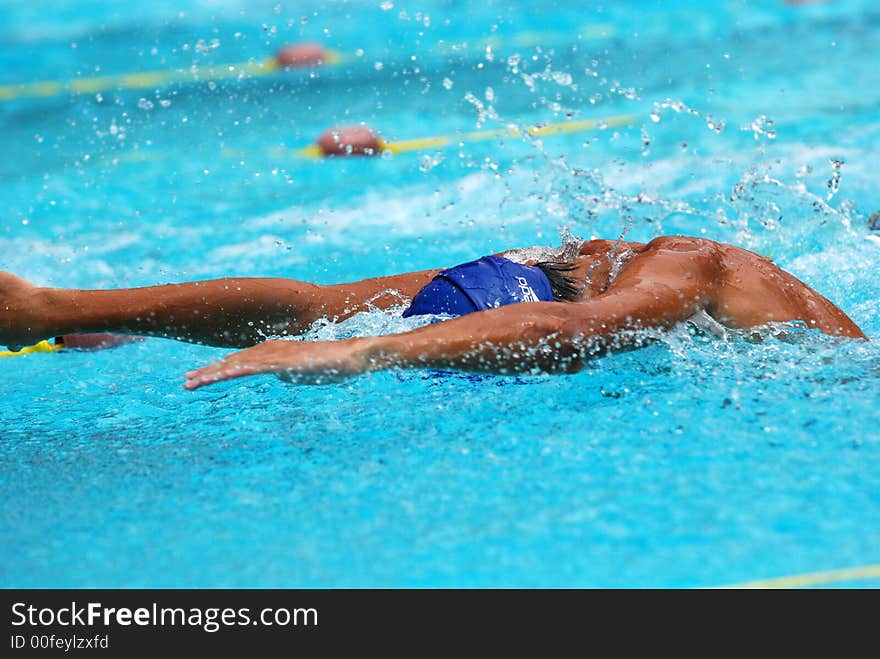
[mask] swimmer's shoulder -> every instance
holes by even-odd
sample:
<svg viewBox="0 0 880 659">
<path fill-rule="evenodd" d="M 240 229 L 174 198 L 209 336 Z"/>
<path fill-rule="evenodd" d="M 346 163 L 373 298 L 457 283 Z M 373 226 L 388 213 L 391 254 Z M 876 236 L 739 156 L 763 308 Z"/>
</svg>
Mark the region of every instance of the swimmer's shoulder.
<svg viewBox="0 0 880 659">
<path fill-rule="evenodd" d="M 655 238 L 643 246 L 643 251 L 699 252 L 708 255 L 724 258 L 732 258 L 738 260 L 749 260 L 757 262 L 772 263 L 772 259 L 768 257 L 738 246 L 705 238 L 681 235 L 668 235 Z"/>
<path fill-rule="evenodd" d="M 731 246 L 706 238 L 682 235 L 664 235 L 653 239 L 647 243 L 643 245 L 641 251 L 663 251 L 686 252 L 700 252 L 708 254 L 716 254 Z"/>
<path fill-rule="evenodd" d="M 768 259 L 742 248 L 705 238 L 681 235 L 667 235 L 655 238 L 640 248 L 635 250 L 637 255 L 647 257 L 653 255 L 659 256 L 663 255 L 697 261 L 706 266 L 712 266 L 723 269 L 727 266 L 736 265 L 740 266 L 748 261 L 754 265 L 757 259 L 771 264 Z"/>
<path fill-rule="evenodd" d="M 604 239 L 594 239 L 582 242 L 578 254 L 580 256 L 603 256 L 608 253 L 614 251 L 618 253 L 629 250 L 637 253 L 644 249 L 646 245 L 644 243 L 628 241 Z"/>
<path fill-rule="evenodd" d="M 591 239 L 583 242 L 580 247 L 578 253 L 579 256 L 601 256 L 608 253 L 619 242 L 615 240 L 599 239 Z"/>
</svg>

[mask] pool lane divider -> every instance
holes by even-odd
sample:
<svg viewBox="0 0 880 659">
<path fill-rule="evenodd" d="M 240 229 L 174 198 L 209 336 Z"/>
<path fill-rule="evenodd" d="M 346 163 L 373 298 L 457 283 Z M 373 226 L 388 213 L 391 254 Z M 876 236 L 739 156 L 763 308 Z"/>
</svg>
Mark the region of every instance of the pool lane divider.
<svg viewBox="0 0 880 659">
<path fill-rule="evenodd" d="M 388 153 L 393 155 L 440 149 L 455 144 L 486 141 L 507 138 L 536 138 L 635 125 L 645 117 L 634 114 L 619 114 L 590 119 L 536 125 L 525 127 L 510 126 L 498 129 L 431 136 L 388 142 L 367 126 L 357 125 L 332 128 L 321 134 L 314 143 L 301 147 L 276 146 L 265 149 L 267 156 L 276 159 L 319 159 L 329 156 L 379 156 Z M 114 154 L 91 161 L 97 164 L 139 163 L 159 160 L 173 156 L 169 152 L 149 150 L 134 150 Z M 253 154 L 252 150 L 224 147 L 219 151 L 222 157 L 244 159 Z"/>
<path fill-rule="evenodd" d="M 55 337 L 52 341 L 44 340 L 32 345 L 12 350 L 0 351 L 0 358 L 52 353 L 65 349 L 92 351 L 113 348 L 142 341 L 144 337 L 132 335 L 97 333 L 82 333 L 80 334 L 71 334 Z"/>
<path fill-rule="evenodd" d="M 385 153 L 398 154 L 444 148 L 452 144 L 483 142 L 507 138 L 539 138 L 548 136 L 570 134 L 601 129 L 629 126 L 638 122 L 643 117 L 635 114 L 622 114 L 589 119 L 543 124 L 525 127 L 511 126 L 503 128 L 416 138 L 392 142 L 387 142 L 366 126 L 361 125 L 332 128 L 325 132 L 312 144 L 298 149 L 272 148 L 272 154 L 281 157 L 291 155 L 306 158 L 320 158 L 328 156 L 377 156 Z M 241 152 L 229 150 L 226 155 L 241 155 Z"/>
<path fill-rule="evenodd" d="M 187 83 L 216 81 L 241 78 L 252 78 L 273 74 L 281 68 L 273 57 L 260 62 L 247 62 L 198 68 L 193 70 L 171 70 L 77 78 L 65 81 L 40 81 L 28 83 L 0 85 L 0 102 L 29 98 L 41 98 L 58 96 L 67 94 L 74 95 L 104 92 L 118 90 L 154 89 L 174 83 L 183 82 Z"/>
<path fill-rule="evenodd" d="M 64 81 L 41 81 L 0 86 L 0 102 L 28 98 L 50 97 L 66 94 L 75 95 L 120 90 L 153 89 L 176 83 L 216 82 L 225 80 L 261 77 L 274 74 L 287 69 L 340 65 L 352 62 L 356 58 L 314 43 L 305 42 L 281 47 L 273 56 L 257 62 L 252 61 L 201 67 L 77 78 Z"/>
<path fill-rule="evenodd" d="M 579 121 L 564 121 L 556 123 L 523 127 L 515 126 L 486 130 L 418 138 L 396 142 L 388 142 L 376 136 L 364 126 L 356 126 L 332 129 L 321 135 L 315 143 L 294 151 L 295 154 L 305 158 L 319 158 L 330 155 L 380 155 L 386 151 L 394 154 L 441 149 L 452 144 L 490 141 L 507 137 L 523 138 L 580 133 L 601 128 L 616 128 L 622 126 L 629 126 L 639 121 L 640 116 L 632 114 L 621 114 L 595 119 L 583 119 Z M 328 135 L 341 148 L 337 149 L 327 146 Z M 346 131 L 353 131 L 349 142 L 346 142 Z M 369 131 L 369 136 L 364 130 Z"/>
<path fill-rule="evenodd" d="M 175 83 L 197 83 L 269 76 L 288 69 L 322 66 L 344 66 L 363 59 L 363 54 L 350 54 L 327 48 L 315 43 L 303 42 L 282 47 L 272 56 L 263 60 L 195 67 L 188 69 L 172 69 L 75 78 L 64 80 L 48 80 L 0 85 L 0 102 L 70 95 L 93 94 L 118 90 L 156 89 Z M 518 33 L 506 38 L 495 36 L 480 39 L 465 47 L 449 42 L 441 42 L 432 48 L 442 54 L 456 54 L 475 47 L 481 49 L 504 47 L 508 44 L 520 47 L 538 46 L 550 42 L 570 41 L 573 35 L 560 32 L 535 32 Z M 613 28 L 606 24 L 592 24 L 584 27 L 574 38 L 593 40 L 606 39 L 613 35 Z"/>
<path fill-rule="evenodd" d="M 0 351 L 0 358 L 22 356 L 41 353 L 50 353 L 55 352 L 63 348 L 63 344 L 58 344 L 47 340 L 43 340 L 33 345 L 20 348 L 16 350 L 10 350 Z"/>
<path fill-rule="evenodd" d="M 860 580 L 880 579 L 880 564 L 840 569 L 753 581 L 723 587 L 727 589 L 793 589 L 835 584 Z"/>
</svg>

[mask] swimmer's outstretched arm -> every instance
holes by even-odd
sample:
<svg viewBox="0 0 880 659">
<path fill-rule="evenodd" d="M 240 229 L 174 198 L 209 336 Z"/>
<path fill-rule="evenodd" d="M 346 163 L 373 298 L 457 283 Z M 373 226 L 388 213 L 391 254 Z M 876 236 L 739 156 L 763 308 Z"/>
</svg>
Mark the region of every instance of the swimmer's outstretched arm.
<svg viewBox="0 0 880 659">
<path fill-rule="evenodd" d="M 475 313 L 401 334 L 321 342 L 272 340 L 232 355 L 209 366 L 187 373 L 185 388 L 193 389 L 216 382 L 261 373 L 275 373 L 299 382 L 312 383 L 328 382 L 371 371 L 393 368 L 434 368 L 505 374 L 537 371 L 548 372 L 575 372 L 581 368 L 585 357 L 596 350 L 625 346 L 631 339 L 629 331 L 649 327 L 667 327 L 686 319 L 707 303 L 706 296 L 695 288 L 680 290 L 661 286 L 649 292 L 635 289 L 605 295 L 586 303 L 541 302 L 517 304 Z"/>
<path fill-rule="evenodd" d="M 101 332 L 155 336 L 224 347 L 243 347 L 256 344 L 267 336 L 294 335 L 304 332 L 316 320 L 323 317 L 342 319 L 372 307 L 382 309 L 405 303 L 439 271 L 430 270 L 328 286 L 281 278 L 232 278 L 129 289 L 91 290 L 39 288 L 12 274 L 0 272 L 0 345 L 24 345 L 41 339 L 68 334 Z"/>
</svg>

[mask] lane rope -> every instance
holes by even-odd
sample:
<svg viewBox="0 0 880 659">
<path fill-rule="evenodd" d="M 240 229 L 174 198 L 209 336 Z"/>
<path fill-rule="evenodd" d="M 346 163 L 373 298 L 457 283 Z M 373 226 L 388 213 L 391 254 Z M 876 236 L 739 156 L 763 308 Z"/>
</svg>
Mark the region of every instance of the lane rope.
<svg viewBox="0 0 880 659">
<path fill-rule="evenodd" d="M 50 353 L 55 352 L 63 348 L 62 344 L 53 343 L 47 340 L 43 340 L 34 345 L 23 347 L 17 350 L 10 350 L 0 351 L 0 358 L 22 356 L 41 353 Z"/>
<path fill-rule="evenodd" d="M 391 142 L 382 142 L 382 150 L 397 154 L 443 148 L 451 144 L 489 141 L 506 137 L 522 138 L 526 135 L 537 137 L 583 132 L 603 128 L 611 128 L 632 125 L 641 119 L 640 115 L 624 114 L 584 120 L 544 124 L 522 128 L 513 126 L 505 128 L 459 133 L 452 135 L 431 136 Z M 272 151 L 279 155 L 290 153 L 304 158 L 321 158 L 325 155 L 315 143 L 305 147 L 294 149 L 277 148 Z"/>
<path fill-rule="evenodd" d="M 271 74 L 281 69 L 273 57 L 260 62 L 247 62 L 235 64 L 219 65 L 189 70 L 172 70 L 77 78 L 66 81 L 40 81 L 28 83 L 4 85 L 0 86 L 0 102 L 29 98 L 42 98 L 68 94 L 82 94 L 103 92 L 122 89 L 128 90 L 156 88 L 177 82 L 209 82 L 244 77 L 252 78 Z"/>
<path fill-rule="evenodd" d="M 778 578 L 774 578 L 724 586 L 725 589 L 784 589 L 801 588 L 841 583 L 850 581 L 880 579 L 880 564 L 862 566 L 796 575 Z"/>
<path fill-rule="evenodd" d="M 75 78 L 67 80 L 48 80 L 0 85 L 0 103 L 23 99 L 45 98 L 63 95 L 91 94 L 116 90 L 154 89 L 175 83 L 193 83 L 268 76 L 285 70 L 274 55 L 263 60 L 180 69 L 162 70 Z M 536 46 L 555 41 L 560 42 L 572 40 L 572 34 L 553 31 L 534 31 L 515 34 L 505 38 L 494 36 L 474 41 L 472 47 L 466 40 L 464 48 L 457 43 L 441 42 L 429 49 L 444 54 L 458 54 L 464 49 L 500 48 L 508 44 L 518 47 Z M 575 39 L 599 40 L 611 37 L 614 32 L 612 26 L 607 24 L 589 24 L 573 35 Z M 364 59 L 362 55 L 348 54 L 327 48 L 319 66 L 334 66 L 347 65 Z"/>
<path fill-rule="evenodd" d="M 430 136 L 391 142 L 381 141 L 382 148 L 379 154 L 384 150 L 394 155 L 443 148 L 452 144 L 485 141 L 507 137 L 524 138 L 524 133 L 534 137 L 539 137 L 584 132 L 598 129 L 631 126 L 644 118 L 635 114 L 620 114 L 591 119 L 537 125 L 524 128 L 512 127 L 490 130 L 458 133 L 451 135 Z M 96 163 L 138 163 L 163 159 L 172 156 L 171 152 L 138 150 L 114 154 L 105 158 L 93 160 Z M 269 157 L 282 159 L 289 158 L 320 159 L 326 157 L 316 143 L 302 147 L 290 147 L 282 146 L 272 147 L 264 150 Z M 224 157 L 244 159 L 251 155 L 252 151 L 224 146 L 219 153 Z"/>
</svg>

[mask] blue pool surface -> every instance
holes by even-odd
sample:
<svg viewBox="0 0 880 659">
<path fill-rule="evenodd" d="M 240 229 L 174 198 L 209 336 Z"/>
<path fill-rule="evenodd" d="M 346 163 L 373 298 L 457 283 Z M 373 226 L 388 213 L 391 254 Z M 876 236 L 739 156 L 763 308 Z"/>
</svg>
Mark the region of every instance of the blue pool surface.
<svg viewBox="0 0 880 659">
<path fill-rule="evenodd" d="M 67 352 L 0 359 L 0 587 L 528 587 L 669 588 L 721 586 L 880 564 L 880 240 L 867 221 L 879 208 L 876 164 L 880 141 L 880 11 L 870 0 L 789 5 L 781 1 L 553 3 L 440 1 L 152 2 L 129 7 L 93 0 L 59 3 L 51 13 L 25 2 L 0 4 L 0 201 L 0 266 L 44 286 L 115 288 L 228 276 L 279 276 L 328 283 L 455 264 L 509 248 L 559 244 L 564 235 L 642 240 L 676 232 L 730 242 L 766 255 L 843 308 L 872 340 L 844 342 L 811 332 L 720 340 L 680 326 L 642 349 L 599 356 L 577 375 L 504 377 L 412 371 L 376 373 L 333 385 L 290 385 L 262 375 L 187 393 L 182 374 L 230 351 L 157 339 L 99 352 Z M 450 143 L 374 158 L 309 158 L 298 152 L 331 126 L 364 122 L 392 143 L 445 136 Z M 260 62 L 285 43 L 317 41 L 343 55 L 337 64 L 239 78 L 218 75 L 225 65 Z M 157 85 L 27 97 L 28 83 L 159 71 Z M 310 339 L 401 332 L 412 325 L 397 309 L 313 326 Z M 574 122 L 606 118 L 593 130 L 532 137 L 475 138 L 476 131 Z M 832 586 L 876 587 L 878 570 L 867 569 Z M 179 69 L 204 76 L 196 82 L 170 79 Z"/>
</svg>

